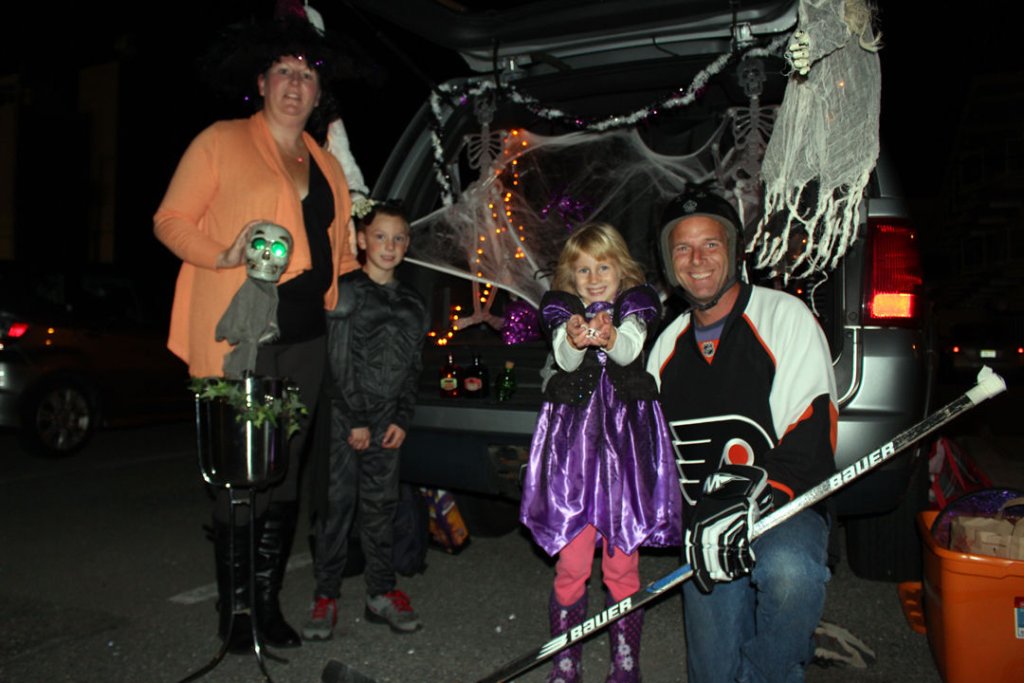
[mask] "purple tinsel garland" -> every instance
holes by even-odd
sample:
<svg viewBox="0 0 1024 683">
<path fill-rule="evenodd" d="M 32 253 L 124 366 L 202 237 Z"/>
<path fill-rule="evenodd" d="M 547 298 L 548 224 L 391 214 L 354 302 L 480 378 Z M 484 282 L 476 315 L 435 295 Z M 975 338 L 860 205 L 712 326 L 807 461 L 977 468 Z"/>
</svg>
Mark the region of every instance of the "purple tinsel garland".
<svg viewBox="0 0 1024 683">
<path fill-rule="evenodd" d="M 504 323 L 502 330 L 503 341 L 507 346 L 542 339 L 539 323 L 539 314 L 536 308 L 525 301 L 517 300 L 508 303 L 505 308 Z"/>
</svg>

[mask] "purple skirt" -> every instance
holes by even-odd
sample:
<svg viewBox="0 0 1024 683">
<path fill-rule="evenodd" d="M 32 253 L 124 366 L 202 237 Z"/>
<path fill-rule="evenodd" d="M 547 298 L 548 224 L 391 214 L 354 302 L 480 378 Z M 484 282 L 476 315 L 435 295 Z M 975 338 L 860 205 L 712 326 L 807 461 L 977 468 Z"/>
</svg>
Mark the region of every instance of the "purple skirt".
<svg viewBox="0 0 1024 683">
<path fill-rule="evenodd" d="M 578 405 L 545 402 L 538 416 L 521 500 L 520 521 L 529 529 L 537 543 L 553 557 L 588 525 L 593 525 L 608 543 L 631 555 L 639 546 L 681 546 L 682 505 L 679 484 L 666 422 L 657 401 L 619 401 L 607 375 L 603 372 L 598 386 L 586 404 Z"/>
</svg>

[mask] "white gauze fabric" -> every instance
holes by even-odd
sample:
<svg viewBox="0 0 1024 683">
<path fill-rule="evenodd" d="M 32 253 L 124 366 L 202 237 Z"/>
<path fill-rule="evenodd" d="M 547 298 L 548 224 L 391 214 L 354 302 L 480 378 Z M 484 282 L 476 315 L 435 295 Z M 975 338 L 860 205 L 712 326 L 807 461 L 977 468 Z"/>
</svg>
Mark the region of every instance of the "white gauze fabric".
<svg viewBox="0 0 1024 683">
<path fill-rule="evenodd" d="M 881 77 L 877 43 L 870 32 L 871 12 L 862 0 L 801 0 L 798 25 L 809 36 L 810 71 L 806 77 L 791 75 L 761 167 L 765 191 L 764 212 L 748 250 L 756 255 L 756 266 L 773 270 L 787 279 L 833 268 L 856 238 L 862 196 L 878 156 Z"/>
</svg>

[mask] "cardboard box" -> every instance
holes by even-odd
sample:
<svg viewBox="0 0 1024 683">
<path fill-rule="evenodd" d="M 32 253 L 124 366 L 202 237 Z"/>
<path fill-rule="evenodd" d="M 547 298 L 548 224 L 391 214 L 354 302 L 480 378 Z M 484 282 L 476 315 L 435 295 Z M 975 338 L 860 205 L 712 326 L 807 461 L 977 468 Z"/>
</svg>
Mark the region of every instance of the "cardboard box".
<svg viewBox="0 0 1024 683">
<path fill-rule="evenodd" d="M 930 530 L 938 511 L 929 510 L 919 514 L 918 523 L 924 546 L 923 603 L 928 642 L 940 674 L 947 683 L 1015 683 L 1024 679 L 1024 561 L 959 552 L 937 546 Z"/>
<path fill-rule="evenodd" d="M 980 516 L 965 516 L 953 517 L 950 527 L 950 549 L 959 552 L 1019 560 L 1024 560 L 1024 520 L 1015 521 L 1002 517 Z"/>
</svg>

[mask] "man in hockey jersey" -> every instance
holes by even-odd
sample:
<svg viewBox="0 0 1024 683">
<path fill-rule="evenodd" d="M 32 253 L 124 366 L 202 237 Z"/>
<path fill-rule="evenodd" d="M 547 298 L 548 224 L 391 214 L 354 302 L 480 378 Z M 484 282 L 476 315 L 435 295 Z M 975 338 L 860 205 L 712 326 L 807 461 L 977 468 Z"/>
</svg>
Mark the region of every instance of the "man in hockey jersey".
<svg viewBox="0 0 1024 683">
<path fill-rule="evenodd" d="M 807 509 L 752 541 L 748 534 L 756 521 L 833 473 L 837 415 L 835 384 L 827 342 L 814 316 L 800 300 L 786 293 L 741 282 L 737 276 L 742 226 L 735 210 L 723 197 L 696 189 L 673 199 L 663 211 L 658 244 L 669 282 L 680 290 L 692 307 L 668 325 L 653 345 L 647 368 L 660 384 L 661 399 L 675 449 L 685 507 L 686 557 L 695 574 L 684 586 L 684 609 L 689 681 L 696 683 L 734 681 L 800 681 L 813 654 L 812 636 L 822 612 L 828 578 L 827 559 L 828 520 L 825 510 Z"/>
</svg>

